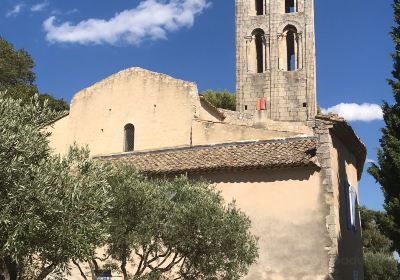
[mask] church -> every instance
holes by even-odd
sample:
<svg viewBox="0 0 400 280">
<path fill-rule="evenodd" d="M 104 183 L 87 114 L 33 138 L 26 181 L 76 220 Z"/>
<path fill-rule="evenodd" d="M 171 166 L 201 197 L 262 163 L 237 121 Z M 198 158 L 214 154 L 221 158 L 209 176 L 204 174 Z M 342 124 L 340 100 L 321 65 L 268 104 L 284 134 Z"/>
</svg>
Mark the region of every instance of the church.
<svg viewBox="0 0 400 280">
<path fill-rule="evenodd" d="M 186 174 L 192 178 L 205 178 L 220 190 L 227 201 L 235 199 L 238 205 L 252 219 L 252 230 L 259 239 L 259 258 L 244 279 L 291 280 L 323 280 L 328 279 L 363 280 L 361 228 L 358 210 L 358 187 L 366 157 L 366 148 L 346 121 L 335 115 L 322 115 L 317 112 L 314 16 L 314 0 L 236 0 L 236 98 L 237 102 L 236 111 L 232 111 L 216 108 L 199 95 L 196 84 L 139 68 L 126 69 L 80 91 L 72 98 L 70 113 L 49 124 L 46 129 L 51 132 L 50 145 L 58 153 L 65 153 L 71 144 L 88 145 L 93 157 L 103 161 L 128 163 L 149 176 Z"/>
</svg>

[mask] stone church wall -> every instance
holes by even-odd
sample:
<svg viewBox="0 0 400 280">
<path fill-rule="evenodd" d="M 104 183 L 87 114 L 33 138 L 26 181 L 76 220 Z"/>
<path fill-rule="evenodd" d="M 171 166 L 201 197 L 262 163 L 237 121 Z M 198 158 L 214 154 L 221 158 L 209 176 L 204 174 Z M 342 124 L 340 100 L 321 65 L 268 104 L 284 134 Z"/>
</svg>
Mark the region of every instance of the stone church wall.
<svg viewBox="0 0 400 280">
<path fill-rule="evenodd" d="M 348 148 L 332 131 L 333 123 L 317 120 L 315 130 L 315 135 L 318 139 L 317 155 L 321 168 L 320 174 L 321 182 L 321 188 L 324 193 L 326 206 L 323 210 L 326 216 L 326 225 L 327 231 L 330 241 L 326 247 L 329 257 L 329 272 L 332 279 L 364 279 L 363 273 L 362 254 L 362 245 L 359 213 L 357 209 L 355 215 L 355 229 L 351 228 L 349 224 L 351 213 L 349 206 L 350 198 L 347 189 L 351 186 L 355 187 L 356 201 L 354 205 L 355 209 L 358 207 L 358 179 L 361 175 L 357 169 L 357 160 L 354 154 Z"/>
<path fill-rule="evenodd" d="M 131 123 L 134 127 L 134 151 L 150 150 L 250 140 L 264 140 L 313 134 L 310 128 L 301 122 L 276 122 L 269 120 L 258 120 L 252 116 L 246 120 L 234 120 L 235 112 L 219 111 L 199 99 L 196 84 L 175 79 L 168 76 L 136 68 L 132 68 L 113 75 L 98 83 L 77 93 L 73 98 L 69 115 L 54 122 L 45 129 L 51 133 L 50 140 L 51 147 L 59 153 L 64 154 L 73 143 L 83 146 L 89 145 L 92 156 L 108 154 L 116 154 L 124 152 L 124 126 Z"/>
<path fill-rule="evenodd" d="M 364 279 L 363 272 L 363 259 L 361 229 L 360 219 L 358 209 L 356 212 L 356 228 L 349 227 L 350 211 L 348 208 L 348 193 L 346 189 L 350 186 L 354 187 L 356 192 L 356 200 L 358 201 L 358 176 L 356 167 L 356 160 L 354 156 L 337 136 L 331 135 L 332 145 L 330 151 L 332 163 L 333 179 L 334 205 L 336 214 L 337 256 L 333 270 L 336 279 L 354 279 L 356 274 L 359 279 Z M 358 202 L 353 206 L 358 207 Z"/>
</svg>

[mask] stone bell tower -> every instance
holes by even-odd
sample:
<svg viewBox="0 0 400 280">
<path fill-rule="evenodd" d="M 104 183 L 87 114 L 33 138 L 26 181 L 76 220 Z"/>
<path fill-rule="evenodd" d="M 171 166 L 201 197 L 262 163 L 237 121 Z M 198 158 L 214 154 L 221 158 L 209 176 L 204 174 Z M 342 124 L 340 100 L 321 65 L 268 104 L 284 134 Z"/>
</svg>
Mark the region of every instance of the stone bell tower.
<svg viewBox="0 0 400 280">
<path fill-rule="evenodd" d="M 241 112 L 254 113 L 261 101 L 264 105 L 267 118 L 279 121 L 305 121 L 313 119 L 316 114 L 315 38 L 314 29 L 314 0 L 236 0 L 236 37 L 237 89 L 237 110 Z"/>
</svg>

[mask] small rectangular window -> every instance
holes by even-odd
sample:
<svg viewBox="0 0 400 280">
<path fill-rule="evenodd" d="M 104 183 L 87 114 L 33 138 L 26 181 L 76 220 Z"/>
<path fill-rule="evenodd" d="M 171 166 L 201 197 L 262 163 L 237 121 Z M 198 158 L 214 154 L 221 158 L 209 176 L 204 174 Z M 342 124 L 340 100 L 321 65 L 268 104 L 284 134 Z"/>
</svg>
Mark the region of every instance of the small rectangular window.
<svg viewBox="0 0 400 280">
<path fill-rule="evenodd" d="M 352 186 L 347 182 L 346 181 L 345 188 L 346 201 L 347 207 L 347 211 L 348 229 L 351 230 L 356 231 L 358 230 L 357 221 L 357 194 L 355 188 Z"/>
<path fill-rule="evenodd" d="M 96 276 L 96 280 L 112 280 L 112 277 L 111 270 L 102 270 L 98 271 L 98 272 Z"/>
<path fill-rule="evenodd" d="M 357 270 L 354 270 L 353 273 L 353 280 L 359 280 L 359 274 Z"/>
<path fill-rule="evenodd" d="M 261 0 L 255 0 L 256 12 L 257 15 L 263 15 L 264 13 L 264 4 L 263 2 L 265 1 Z"/>
<path fill-rule="evenodd" d="M 297 7 L 297 0 L 285 0 L 285 12 L 288 13 L 293 13 L 297 12 L 296 5 Z"/>
</svg>

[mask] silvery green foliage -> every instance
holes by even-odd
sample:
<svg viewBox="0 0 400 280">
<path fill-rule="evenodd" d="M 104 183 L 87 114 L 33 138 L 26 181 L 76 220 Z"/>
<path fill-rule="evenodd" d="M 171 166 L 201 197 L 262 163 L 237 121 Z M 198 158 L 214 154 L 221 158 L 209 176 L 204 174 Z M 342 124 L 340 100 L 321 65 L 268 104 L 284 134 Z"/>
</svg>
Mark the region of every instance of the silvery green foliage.
<svg viewBox="0 0 400 280">
<path fill-rule="evenodd" d="M 236 207 L 235 203 L 226 204 L 219 192 L 205 181 L 193 181 L 184 176 L 169 180 L 149 180 L 136 172 L 131 166 L 115 166 L 114 173 L 109 179 L 114 206 L 110 214 L 110 226 L 109 253 L 121 263 L 121 269 L 124 275 L 124 279 L 145 280 L 178 279 L 221 279 L 232 280 L 239 279 L 248 272 L 249 266 L 255 262 L 258 256 L 257 239 L 250 233 L 251 223 L 248 217 Z M 132 272 L 124 269 L 131 264 L 135 268 Z"/>
<path fill-rule="evenodd" d="M 66 268 L 66 264 L 73 260 L 83 260 L 92 255 L 94 248 L 105 238 L 104 221 L 108 211 L 110 200 L 108 195 L 107 170 L 102 166 L 89 159 L 88 150 L 72 147 L 65 157 L 53 156 L 48 145 L 47 134 L 40 129 L 42 125 L 57 115 L 46 107 L 40 106 L 36 97 L 31 104 L 21 105 L 20 102 L 5 98 L 0 93 L 0 252 L 0 277 L 2 272 L 2 267 L 8 270 L 16 269 L 19 278 L 23 279 L 23 272 L 34 266 L 36 279 L 43 279 L 56 268 Z"/>
</svg>

